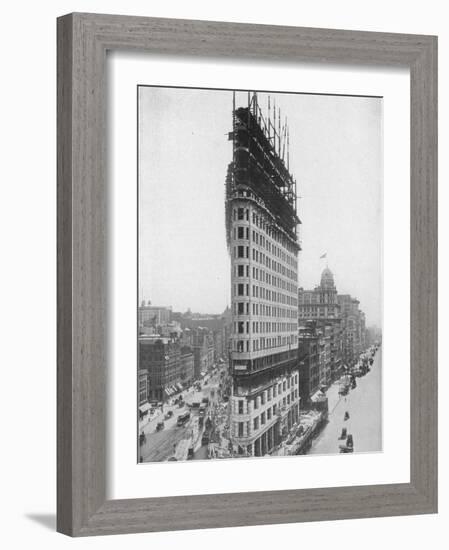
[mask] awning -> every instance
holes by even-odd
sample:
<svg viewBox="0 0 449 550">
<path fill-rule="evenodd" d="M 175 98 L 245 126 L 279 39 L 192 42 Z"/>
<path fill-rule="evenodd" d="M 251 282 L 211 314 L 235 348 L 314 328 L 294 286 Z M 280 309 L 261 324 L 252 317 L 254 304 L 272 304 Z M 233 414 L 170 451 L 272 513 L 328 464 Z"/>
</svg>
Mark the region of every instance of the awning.
<svg viewBox="0 0 449 550">
<path fill-rule="evenodd" d="M 139 411 L 143 414 L 147 412 L 151 409 L 151 405 L 148 403 L 144 403 L 144 404 L 139 406 Z"/>
<path fill-rule="evenodd" d="M 322 393 L 321 390 L 319 390 L 314 394 L 312 395 L 311 400 L 312 402 L 316 402 L 320 400 L 321 400 L 326 397 L 325 394 Z"/>
</svg>

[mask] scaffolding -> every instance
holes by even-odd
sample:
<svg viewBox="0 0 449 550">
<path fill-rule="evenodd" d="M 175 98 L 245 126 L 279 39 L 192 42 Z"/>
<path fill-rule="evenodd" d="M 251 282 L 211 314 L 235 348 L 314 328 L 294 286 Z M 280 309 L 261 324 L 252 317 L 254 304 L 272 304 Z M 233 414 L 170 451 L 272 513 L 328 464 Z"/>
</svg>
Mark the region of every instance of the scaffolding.
<svg viewBox="0 0 449 550">
<path fill-rule="evenodd" d="M 233 141 L 233 161 L 229 166 L 226 181 L 226 194 L 229 201 L 239 191 L 251 191 L 263 202 L 274 217 L 275 223 L 285 231 L 293 241 L 298 242 L 297 235 L 297 225 L 301 223 L 297 215 L 297 202 L 296 181 L 290 172 L 290 138 L 287 118 L 282 122 L 281 112 L 274 102 L 272 107 L 270 95 L 268 98 L 268 108 L 265 116 L 259 104 L 256 92 L 247 92 L 247 106 L 236 108 L 236 95 L 234 91 L 233 96 L 233 130 L 229 134 L 229 139 Z"/>
</svg>

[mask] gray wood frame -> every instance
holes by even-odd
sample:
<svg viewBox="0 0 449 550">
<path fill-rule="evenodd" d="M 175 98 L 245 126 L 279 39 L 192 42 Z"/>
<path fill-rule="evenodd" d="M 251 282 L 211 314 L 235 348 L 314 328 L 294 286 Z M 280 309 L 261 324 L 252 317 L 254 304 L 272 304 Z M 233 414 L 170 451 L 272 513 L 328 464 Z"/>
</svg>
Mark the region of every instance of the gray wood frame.
<svg viewBox="0 0 449 550">
<path fill-rule="evenodd" d="M 429 36 L 270 26 L 76 13 L 58 18 L 58 426 L 57 530 L 75 536 L 236 526 L 428 513 L 437 512 L 437 38 Z M 411 70 L 411 448 L 411 483 L 365 486 L 120 500 L 107 501 L 105 468 L 107 345 L 107 197 L 105 120 L 106 100 L 105 55 L 111 49 L 182 55 L 249 58 L 406 66 Z"/>
</svg>

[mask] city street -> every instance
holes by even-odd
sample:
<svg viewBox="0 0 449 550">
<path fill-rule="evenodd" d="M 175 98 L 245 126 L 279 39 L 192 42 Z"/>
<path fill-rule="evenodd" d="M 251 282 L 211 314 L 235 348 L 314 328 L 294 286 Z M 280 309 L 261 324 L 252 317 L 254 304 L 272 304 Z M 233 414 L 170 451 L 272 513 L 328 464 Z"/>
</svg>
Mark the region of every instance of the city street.
<svg viewBox="0 0 449 550">
<path fill-rule="evenodd" d="M 381 347 L 376 353 L 370 372 L 364 376 L 356 379 L 357 387 L 344 396 L 339 395 L 339 382 L 334 383 L 326 392 L 329 410 L 329 421 L 313 442 L 308 454 L 339 454 L 339 447 L 344 441 L 339 439 L 343 426 L 354 438 L 354 452 L 367 452 L 380 451 L 382 442 L 381 423 Z M 184 439 L 191 437 L 194 420 L 198 415 L 198 408 L 192 408 L 193 403 L 200 404 L 204 398 L 209 398 L 209 405 L 205 417 L 215 418 L 214 411 L 218 411 L 221 400 L 219 389 L 223 368 L 212 375 L 207 375 L 201 379 L 202 387 L 199 391 L 192 386 L 180 394 L 185 402 L 181 408 L 171 400 L 153 414 L 145 424 L 140 423 L 140 434 L 143 430 L 147 439 L 140 448 L 140 454 L 143 462 L 164 461 L 172 457 L 179 442 Z M 208 458 L 208 445 L 202 445 L 194 451 L 193 460 L 204 460 Z M 177 417 L 187 411 L 191 411 L 191 419 L 183 426 L 177 427 Z M 157 424 L 164 421 L 164 429 L 157 431 Z M 163 418 L 169 410 L 174 414 L 168 419 Z M 344 417 L 346 410 L 349 414 L 349 419 L 345 421 Z M 219 432 L 223 426 L 216 426 Z"/>
<path fill-rule="evenodd" d="M 350 390 L 347 396 L 338 396 L 338 383 L 333 384 L 326 393 L 329 400 L 329 422 L 314 441 L 308 454 L 334 454 L 339 453 L 339 447 L 344 441 L 338 439 L 344 426 L 348 434 L 353 434 L 354 444 L 354 452 L 373 452 L 382 450 L 381 381 L 382 348 L 379 348 L 375 356 L 370 372 L 364 376 L 356 379 L 357 386 L 354 390 Z M 344 422 L 344 415 L 347 410 L 350 418 Z"/>
<path fill-rule="evenodd" d="M 181 408 L 171 400 L 167 403 L 164 403 L 163 410 L 159 409 L 150 417 L 146 423 L 139 423 L 139 433 L 145 432 L 146 440 L 139 448 L 142 462 L 163 461 L 173 456 L 176 446 L 182 439 L 186 439 L 191 435 L 193 420 L 198 414 L 198 408 L 190 408 L 193 403 L 201 403 L 202 399 L 208 398 L 212 406 L 218 402 L 218 390 L 220 382 L 220 375 L 223 369 L 217 369 L 217 372 L 211 375 L 207 375 L 201 380 L 202 386 L 201 390 L 197 391 L 193 386 L 178 395 L 183 395 L 184 404 Z M 191 414 L 191 418 L 184 426 L 178 427 L 177 422 L 178 416 L 190 410 Z M 164 428 L 157 432 L 157 424 L 164 421 Z M 171 410 L 173 414 L 171 418 L 165 420 L 164 415 Z"/>
</svg>

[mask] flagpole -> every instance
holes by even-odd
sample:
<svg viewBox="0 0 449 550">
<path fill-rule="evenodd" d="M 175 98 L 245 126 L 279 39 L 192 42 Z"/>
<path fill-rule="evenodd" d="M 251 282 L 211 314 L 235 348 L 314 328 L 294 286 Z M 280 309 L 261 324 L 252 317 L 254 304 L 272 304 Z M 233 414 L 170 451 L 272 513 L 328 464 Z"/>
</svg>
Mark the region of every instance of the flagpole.
<svg viewBox="0 0 449 550">
<path fill-rule="evenodd" d="M 321 260 L 325 259 L 326 261 L 326 268 L 328 268 L 327 252 L 326 252 L 320 256 L 320 260 Z"/>
</svg>

